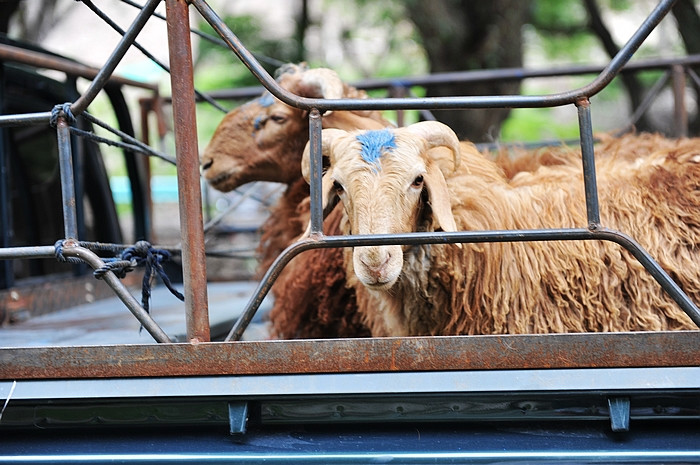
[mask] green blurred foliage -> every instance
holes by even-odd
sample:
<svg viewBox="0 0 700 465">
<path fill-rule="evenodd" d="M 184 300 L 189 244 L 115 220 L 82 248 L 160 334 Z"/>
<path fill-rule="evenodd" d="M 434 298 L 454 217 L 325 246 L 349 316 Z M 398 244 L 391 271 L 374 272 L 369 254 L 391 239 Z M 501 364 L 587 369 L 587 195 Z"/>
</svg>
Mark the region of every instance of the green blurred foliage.
<svg viewBox="0 0 700 465">
<path fill-rule="evenodd" d="M 323 55 L 313 55 L 308 61 L 311 66 L 331 66 L 347 81 L 368 77 L 393 77 L 424 74 L 428 72 L 427 61 L 420 36 L 407 18 L 407 2 L 399 0 L 325 0 L 321 3 L 324 13 L 338 15 L 338 35 L 343 43 L 345 62 L 330 64 L 323 62 Z M 608 58 L 598 39 L 587 27 L 588 16 L 582 0 L 531 0 L 530 20 L 523 33 L 526 53 L 537 58 L 537 64 L 528 63 L 528 66 L 541 68 L 551 65 L 567 63 L 605 63 Z M 203 91 L 216 89 L 258 85 L 257 81 L 230 50 L 204 40 L 199 40 L 195 75 L 197 88 Z M 303 54 L 295 37 L 276 39 L 267 38 L 260 18 L 247 15 L 225 17 L 224 21 L 248 49 L 260 57 L 272 57 L 280 63 L 299 61 Z M 513 111 L 498 137 L 504 140 L 517 140 L 530 141 L 551 138 L 569 138 L 577 134 L 577 121 L 564 122 L 556 118 L 552 119 L 553 112 L 546 109 L 521 111 Z M 198 107 L 198 121 L 201 147 L 205 144 L 223 115 L 205 103 Z M 605 19 L 607 13 L 619 14 L 634 9 L 650 10 L 653 5 L 636 3 L 630 0 L 597 0 Z M 617 79 L 595 98 L 600 102 L 618 102 L 625 98 L 625 89 Z M 368 53 L 354 51 L 349 44 L 366 42 L 373 37 L 385 38 L 381 52 L 375 49 Z M 546 94 L 562 91 L 561 87 L 548 87 L 544 84 L 526 82 L 521 92 L 528 94 Z M 648 72 L 639 75 L 644 85 L 652 85 L 660 74 Z M 565 82 L 569 89 L 589 83 L 590 75 Z M 640 57 L 659 52 L 645 44 L 640 51 Z M 405 112 L 406 124 L 418 119 L 418 112 Z M 206 23 L 197 25 L 200 30 L 216 35 Z M 278 65 L 262 63 L 272 74 Z M 396 112 L 386 112 L 388 118 L 396 122 Z M 382 91 L 369 93 L 375 97 L 386 96 Z M 221 102 L 231 108 L 240 102 Z M 423 89 L 417 88 L 413 91 L 423 95 Z M 311 17 L 310 27 L 318 27 Z"/>
<path fill-rule="evenodd" d="M 215 89 L 230 88 L 259 85 L 258 82 L 250 72 L 239 60 L 232 51 L 208 40 L 202 39 L 198 41 L 195 69 L 196 83 L 199 90 L 205 91 Z M 255 54 L 258 59 L 268 72 L 273 73 L 280 63 L 296 61 L 299 48 L 295 38 L 285 38 L 281 40 L 275 40 L 266 38 L 259 18 L 248 15 L 240 16 L 225 16 L 223 21 L 246 47 Z M 199 30 L 212 36 L 218 37 L 209 24 L 202 20 L 198 26 Z M 266 57 L 272 57 L 271 63 L 265 63 Z M 205 72 L 197 72 L 205 69 Z"/>
</svg>

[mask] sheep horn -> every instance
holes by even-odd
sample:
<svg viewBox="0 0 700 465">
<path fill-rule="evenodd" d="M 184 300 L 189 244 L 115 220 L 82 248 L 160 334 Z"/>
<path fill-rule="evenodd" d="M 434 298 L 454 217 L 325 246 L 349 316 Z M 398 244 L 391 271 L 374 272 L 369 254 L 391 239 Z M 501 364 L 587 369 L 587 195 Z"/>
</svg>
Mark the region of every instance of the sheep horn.
<svg viewBox="0 0 700 465">
<path fill-rule="evenodd" d="M 316 89 L 314 96 L 321 97 L 325 99 L 342 99 L 344 92 L 344 84 L 336 72 L 326 68 L 315 68 L 304 71 L 302 78 L 301 83 L 309 88 Z"/>
<path fill-rule="evenodd" d="M 344 83 L 335 71 L 325 68 L 314 68 L 303 72 L 299 86 L 299 92 L 307 96 L 328 99 L 341 99 L 344 95 Z M 328 115 L 333 112 L 327 110 L 324 115 Z"/>
<path fill-rule="evenodd" d="M 454 132 L 445 124 L 435 121 L 422 121 L 397 130 L 419 135 L 428 142 L 428 149 L 443 146 L 449 148 L 453 154 L 454 169 L 456 170 L 460 162 L 460 141 Z"/>
</svg>

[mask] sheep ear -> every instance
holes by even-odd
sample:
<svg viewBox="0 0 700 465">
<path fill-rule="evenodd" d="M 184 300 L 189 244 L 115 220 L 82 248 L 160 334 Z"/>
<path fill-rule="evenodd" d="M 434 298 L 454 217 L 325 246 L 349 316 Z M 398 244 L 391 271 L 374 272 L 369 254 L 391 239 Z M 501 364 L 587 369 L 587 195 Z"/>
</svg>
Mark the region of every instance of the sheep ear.
<svg viewBox="0 0 700 465">
<path fill-rule="evenodd" d="M 322 142 L 322 148 L 321 146 L 323 161 L 322 159 L 323 166 L 331 166 L 333 161 L 332 158 L 332 149 L 333 141 L 338 137 L 348 133 L 345 130 L 333 129 L 323 129 L 321 138 Z M 304 178 L 308 183 L 310 180 L 310 142 L 307 142 L 302 155 L 301 164 L 301 171 Z"/>
<path fill-rule="evenodd" d="M 442 230 L 448 232 L 452 232 L 457 231 L 456 223 L 452 211 L 449 191 L 444 177 L 442 172 L 436 163 L 428 163 L 427 167 L 427 171 L 424 176 L 425 186 L 429 195 L 429 202 L 435 219 Z"/>
<path fill-rule="evenodd" d="M 330 173 L 328 171 L 322 178 L 321 186 L 322 192 L 322 209 L 323 207 L 322 216 L 324 220 L 326 218 L 339 202 L 339 198 L 335 191 Z M 311 234 L 311 222 L 309 222 L 305 231 L 298 240 L 308 239 Z"/>
</svg>

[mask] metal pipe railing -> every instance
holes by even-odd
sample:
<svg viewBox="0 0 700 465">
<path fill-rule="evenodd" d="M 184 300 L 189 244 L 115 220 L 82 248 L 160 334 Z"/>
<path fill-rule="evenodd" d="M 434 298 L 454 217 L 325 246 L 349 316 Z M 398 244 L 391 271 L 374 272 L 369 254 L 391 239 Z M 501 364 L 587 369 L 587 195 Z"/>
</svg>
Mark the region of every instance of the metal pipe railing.
<svg viewBox="0 0 700 465">
<path fill-rule="evenodd" d="M 64 226 L 64 237 L 67 239 L 78 239 L 78 227 L 76 207 L 76 196 L 74 178 L 73 161 L 69 125 L 65 114 L 60 114 L 57 119 L 57 123 L 56 127 L 57 131 L 59 160 L 61 183 Z"/>
<path fill-rule="evenodd" d="M 173 103 L 173 113 L 176 151 L 181 240 L 187 334 L 189 342 L 204 342 L 210 340 L 210 335 L 206 279 L 206 266 L 203 224 L 202 201 L 199 172 L 199 153 L 198 149 L 192 55 L 190 39 L 189 14 L 188 3 L 183 0 L 166 0 L 166 14 L 168 30 L 168 38 L 171 66 L 179 72 L 171 74 L 172 93 L 178 97 Z"/>
<path fill-rule="evenodd" d="M 506 237 L 510 240 L 559 240 L 571 238 L 613 240 L 630 251 L 699 327 L 700 325 L 700 310 L 692 301 L 646 252 L 635 242 L 620 232 L 604 229 L 600 224 L 594 157 L 593 138 L 589 99 L 607 86 L 622 69 L 650 33 L 673 7 L 674 0 L 662 0 L 617 54 L 596 78 L 586 86 L 562 93 L 536 96 L 497 96 L 406 98 L 354 100 L 328 100 L 299 97 L 280 87 L 247 50 L 204 0 L 192 0 L 193 4 L 200 13 L 221 36 L 237 56 L 273 95 L 285 103 L 298 108 L 310 110 L 310 140 L 312 164 L 310 188 L 311 192 L 311 228 L 313 242 L 303 241 L 299 248 L 322 247 L 316 244 L 337 244 L 336 239 L 322 235 L 321 174 L 321 128 L 312 115 L 329 110 L 360 110 L 512 107 L 525 108 L 548 107 L 574 104 L 578 110 L 588 228 L 583 236 L 581 230 L 517 231 L 515 235 L 484 232 L 485 236 L 460 236 L 463 242 L 471 242 L 481 237 L 489 237 L 496 241 Z M 280 274 L 273 264 L 242 316 L 227 336 L 227 340 L 238 340 L 255 312 L 250 309 L 259 304 L 271 286 L 266 281 Z M 451 234 L 442 233 L 425 235 L 420 243 L 450 242 L 447 238 L 456 238 Z M 279 259 L 279 263 L 286 263 L 290 260 L 284 255 L 295 253 L 296 247 L 292 244 Z M 384 239 L 391 244 L 405 244 L 399 240 L 402 235 L 389 235 Z M 360 246 L 364 244 L 358 235 L 343 246 Z M 380 245 L 370 239 L 366 245 Z M 415 232 L 412 237 L 418 239 Z"/>
<path fill-rule="evenodd" d="M 82 113 L 97 96 L 104 87 L 112 74 L 152 14 L 160 3 L 160 0 L 148 0 L 119 42 L 108 59 L 92 81 L 88 88 L 71 106 L 71 111 L 76 115 Z"/>
<path fill-rule="evenodd" d="M 407 97 L 359 100 L 329 100 L 300 97 L 280 87 L 204 0 L 189 1 L 266 89 L 282 101 L 294 107 L 309 110 L 312 163 L 311 184 L 311 239 L 293 244 L 280 255 L 263 279 L 242 316 L 231 331 L 227 340 L 239 338 L 282 268 L 298 253 L 314 248 L 347 247 L 367 245 L 562 240 L 605 240 L 617 243 L 630 251 L 695 322 L 700 326 L 700 310 L 638 243 L 621 232 L 606 229 L 600 224 L 594 161 L 593 141 L 589 99 L 608 85 L 624 68 L 631 57 L 650 33 L 671 9 L 674 0 L 662 0 L 609 64 L 586 86 L 568 91 L 549 95 L 466 96 L 421 98 Z M 556 230 L 458 232 L 454 233 L 418 233 L 377 236 L 350 236 L 324 237 L 322 231 L 321 190 L 321 112 L 332 110 L 375 110 L 495 108 L 500 107 L 534 108 L 571 105 L 578 109 L 585 186 L 588 227 Z M 195 105 L 188 11 L 188 2 L 184 0 L 167 0 L 166 4 L 171 63 L 176 142 L 182 235 L 188 338 L 193 342 L 209 340 L 201 200 L 198 171 Z M 101 90 L 145 23 L 157 7 L 159 0 L 149 0 L 122 38 L 105 64 L 95 75 L 90 87 L 69 107 L 73 113 L 80 114 Z M 168 338 L 139 311 L 142 307 L 118 289 L 121 284 L 113 273 L 108 273 L 117 293 L 142 323 L 159 342 L 169 342 Z M 44 124 L 50 120 L 51 112 L 0 116 L 0 126 L 9 125 Z M 70 146 L 62 148 L 62 173 L 71 174 L 65 185 L 64 203 L 75 203 L 75 195 L 70 193 L 72 170 L 66 161 Z M 76 234 L 69 204 L 64 211 L 66 238 L 74 238 Z M 68 132 L 66 114 L 60 113 L 57 121 L 59 145 L 66 143 L 63 139 Z M 75 255 L 91 264 L 97 264 L 90 255 L 79 251 Z M 42 255 L 43 249 L 27 248 L 26 253 Z M 24 253 L 15 249 L 7 252 Z"/>
<path fill-rule="evenodd" d="M 322 112 L 330 110 L 351 110 L 446 109 L 515 107 L 522 108 L 540 108 L 575 104 L 580 98 L 589 98 L 596 94 L 611 82 L 650 33 L 670 10 L 675 0 L 662 0 L 618 53 L 597 77 L 586 86 L 566 92 L 545 95 L 475 96 L 378 99 L 324 99 L 300 97 L 279 86 L 269 74 L 226 25 L 223 21 L 204 0 L 192 0 L 193 5 L 210 25 L 224 40 L 231 49 L 268 91 L 284 103 L 297 108 L 308 110 L 315 108 Z"/>
<path fill-rule="evenodd" d="M 0 44 L 0 60 L 18 63 L 27 64 L 34 67 L 60 71 L 71 76 L 77 76 L 89 79 L 93 79 L 97 76 L 99 69 L 71 61 L 67 59 L 54 56 L 46 53 L 24 49 L 6 44 Z M 157 85 L 137 81 L 118 76 L 112 76 L 108 79 L 111 82 L 154 91 L 158 90 Z"/>
</svg>

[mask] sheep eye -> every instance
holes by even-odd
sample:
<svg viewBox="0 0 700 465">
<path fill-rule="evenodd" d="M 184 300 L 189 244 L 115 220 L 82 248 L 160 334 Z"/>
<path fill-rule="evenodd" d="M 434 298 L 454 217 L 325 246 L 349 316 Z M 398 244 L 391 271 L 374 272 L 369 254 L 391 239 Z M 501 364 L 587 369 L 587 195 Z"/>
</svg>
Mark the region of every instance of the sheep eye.
<svg viewBox="0 0 700 465">
<path fill-rule="evenodd" d="M 412 186 L 418 188 L 418 187 L 422 187 L 424 180 L 423 176 L 421 174 L 414 179 Z"/>
<path fill-rule="evenodd" d="M 337 181 L 334 181 L 333 184 L 333 188 L 336 192 L 338 194 L 342 193 L 344 190 L 343 186 Z"/>
<path fill-rule="evenodd" d="M 273 122 L 280 124 L 286 121 L 286 117 L 281 115 L 271 115 L 270 118 Z"/>
</svg>

